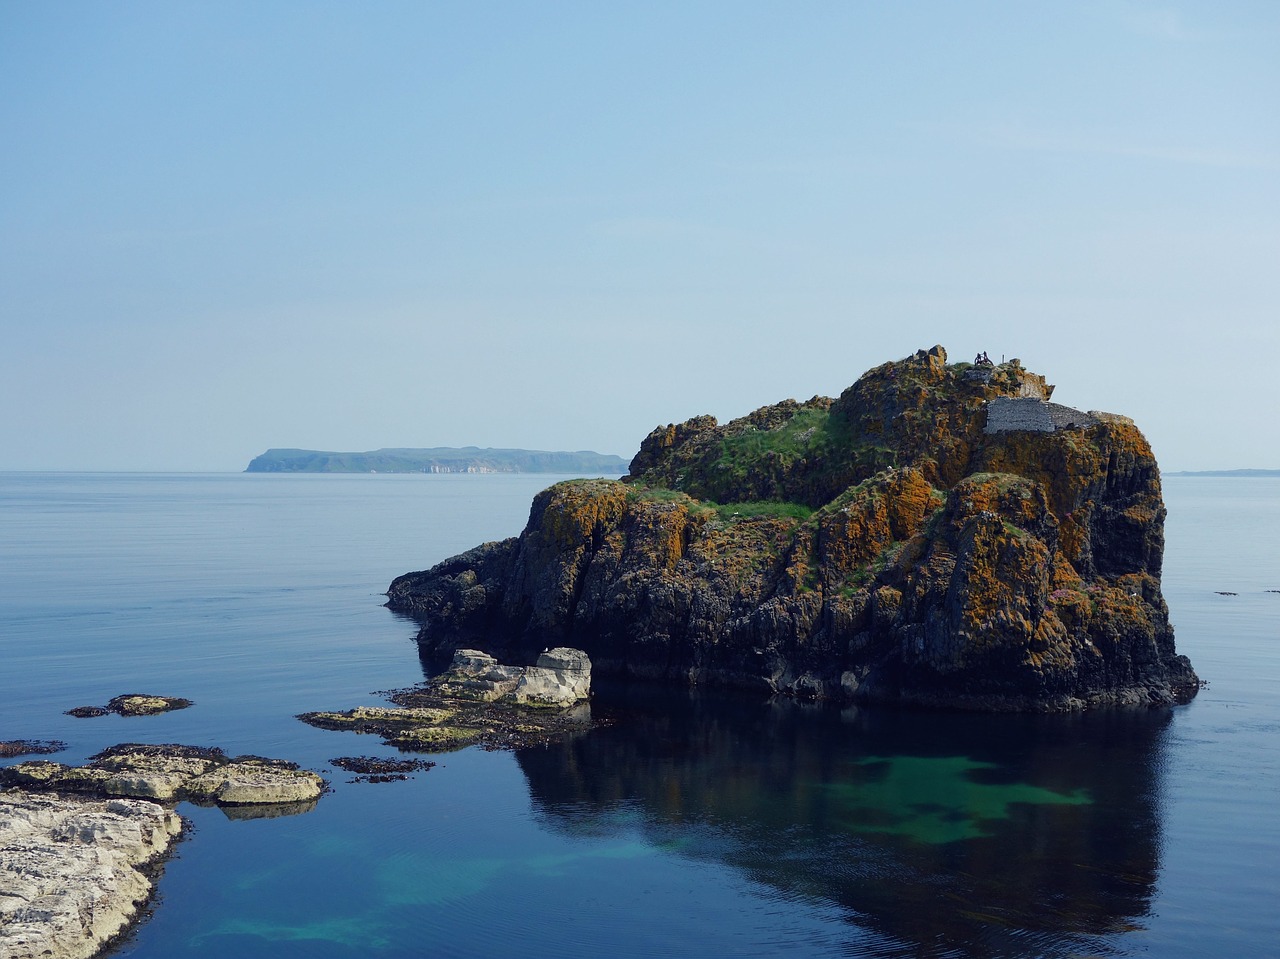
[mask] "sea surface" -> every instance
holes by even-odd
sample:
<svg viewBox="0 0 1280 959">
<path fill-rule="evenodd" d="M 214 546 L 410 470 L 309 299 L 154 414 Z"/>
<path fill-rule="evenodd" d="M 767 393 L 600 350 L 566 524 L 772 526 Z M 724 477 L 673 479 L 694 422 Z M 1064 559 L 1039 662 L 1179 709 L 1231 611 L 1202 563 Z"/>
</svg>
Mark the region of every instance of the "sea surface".
<svg viewBox="0 0 1280 959">
<path fill-rule="evenodd" d="M 176 742 L 288 759 L 323 773 L 333 786 L 310 813 L 248 820 L 183 803 L 193 828 L 163 872 L 154 913 L 117 952 L 138 959 L 185 957 L 699 957 L 1280 957 L 1280 479 L 1167 478 L 1165 589 L 1180 647 L 1209 684 L 1190 705 L 1170 710 L 1101 712 L 1074 716 L 989 716 L 774 703 L 734 696 L 601 684 L 591 708 L 612 723 L 566 743 L 512 753 L 469 749 L 436 757 L 439 765 L 405 782 L 361 783 L 331 764 L 332 757 L 397 755 L 373 737 L 312 729 L 293 718 L 304 711 L 383 703 L 377 692 L 422 682 L 412 625 L 381 606 L 391 578 L 522 529 L 533 494 L 557 478 L 535 475 L 0 474 L 0 739 L 65 739 L 61 761 L 78 762 L 116 742 Z M 133 691 L 190 698 L 192 708 L 155 717 L 74 719 L 63 711 Z"/>
</svg>

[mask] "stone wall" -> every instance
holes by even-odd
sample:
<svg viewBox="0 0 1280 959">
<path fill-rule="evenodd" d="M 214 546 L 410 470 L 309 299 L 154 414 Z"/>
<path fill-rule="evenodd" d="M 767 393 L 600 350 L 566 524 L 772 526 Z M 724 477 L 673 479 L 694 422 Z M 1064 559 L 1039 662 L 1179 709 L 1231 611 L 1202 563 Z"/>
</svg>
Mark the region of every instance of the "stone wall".
<svg viewBox="0 0 1280 959">
<path fill-rule="evenodd" d="M 1060 404 L 1049 402 L 1044 404 L 1048 410 L 1049 415 L 1057 429 L 1085 428 L 1098 424 L 1098 417 L 1091 414 Z"/>
<path fill-rule="evenodd" d="M 983 432 L 990 434 L 1013 431 L 1053 432 L 1060 429 L 1085 428 L 1096 424 L 1101 419 L 1098 415 L 1081 411 L 1061 404 L 1047 402 L 1038 398 L 1028 396 L 1014 398 L 1002 397 L 991 400 L 987 405 L 987 421 Z"/>
</svg>

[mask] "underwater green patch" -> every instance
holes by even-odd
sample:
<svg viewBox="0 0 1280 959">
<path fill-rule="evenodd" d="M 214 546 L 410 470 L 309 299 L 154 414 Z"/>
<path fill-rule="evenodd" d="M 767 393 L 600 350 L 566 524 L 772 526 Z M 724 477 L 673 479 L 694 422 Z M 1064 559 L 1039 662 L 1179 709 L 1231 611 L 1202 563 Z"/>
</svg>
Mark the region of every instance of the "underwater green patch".
<svg viewBox="0 0 1280 959">
<path fill-rule="evenodd" d="M 439 906 L 478 894 L 504 878 L 516 875 L 544 877 L 571 875 L 575 865 L 589 859 L 608 859 L 627 860 L 651 856 L 655 853 L 648 844 L 633 839 L 601 845 L 587 845 L 566 853 L 543 853 L 505 858 L 486 857 L 443 859 L 419 856 L 399 856 L 379 866 L 377 879 L 380 901 L 385 905 Z"/>
<path fill-rule="evenodd" d="M 378 865 L 377 880 L 379 899 L 384 905 L 407 906 L 436 906 L 473 896 L 483 891 L 511 866 L 511 860 L 490 857 L 458 858 L 450 859 L 419 855 L 400 855 Z"/>
<path fill-rule="evenodd" d="M 207 938 L 222 936 L 248 936 L 271 942 L 301 942 L 336 943 L 344 946 L 374 949 L 384 949 L 391 943 L 382 933 L 382 924 L 374 917 L 352 917 L 348 918 L 332 918 L 296 924 L 267 920 L 232 918 L 222 921 L 210 931 L 197 934 L 192 940 L 195 945 Z"/>
<path fill-rule="evenodd" d="M 1085 789 L 1066 794 L 1025 783 L 982 783 L 971 777 L 974 771 L 999 767 L 962 756 L 944 757 L 895 756 L 891 757 L 868 757 L 854 762 L 846 781 L 825 786 L 839 804 L 838 820 L 851 832 L 893 834 L 928 844 L 939 844 L 992 835 L 991 823 L 1010 818 L 1013 804 L 1081 805 L 1093 802 Z"/>
</svg>

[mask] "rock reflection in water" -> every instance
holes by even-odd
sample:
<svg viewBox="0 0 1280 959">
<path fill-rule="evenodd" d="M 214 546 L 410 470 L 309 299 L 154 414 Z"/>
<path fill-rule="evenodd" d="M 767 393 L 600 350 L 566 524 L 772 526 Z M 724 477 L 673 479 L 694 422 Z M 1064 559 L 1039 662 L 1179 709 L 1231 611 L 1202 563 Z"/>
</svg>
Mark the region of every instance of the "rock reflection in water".
<svg viewBox="0 0 1280 959">
<path fill-rule="evenodd" d="M 637 829 L 647 841 L 688 857 L 727 864 L 772 889 L 783 902 L 798 897 L 837 904 L 847 911 L 860 954 L 991 957 L 1112 952 L 1124 931 L 1139 928 L 1150 907 L 1159 864 L 1159 767 L 1169 712 L 1145 710 L 1055 716 L 985 715 L 812 707 L 790 702 L 765 704 L 726 696 L 608 686 L 599 688 L 593 709 L 613 722 L 565 743 L 517 752 L 541 822 L 557 832 L 601 835 Z"/>
<path fill-rule="evenodd" d="M 309 800 L 284 803 L 227 805 L 219 807 L 227 819 L 240 821 L 281 818 L 305 814 L 315 810 L 318 800 Z"/>
</svg>

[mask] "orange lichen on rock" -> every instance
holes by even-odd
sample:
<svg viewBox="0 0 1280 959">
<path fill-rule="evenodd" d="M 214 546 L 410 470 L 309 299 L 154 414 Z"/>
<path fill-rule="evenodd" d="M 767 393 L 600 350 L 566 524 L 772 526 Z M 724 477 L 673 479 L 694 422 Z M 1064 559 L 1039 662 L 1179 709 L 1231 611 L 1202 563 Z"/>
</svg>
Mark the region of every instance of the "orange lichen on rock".
<svg viewBox="0 0 1280 959">
<path fill-rule="evenodd" d="M 1159 581 L 1165 515 L 1156 463 L 1142 433 L 1125 417 L 1080 411 L 1047 402 L 1054 388 L 1018 362 L 951 364 L 937 347 L 872 369 L 835 399 L 785 400 L 724 424 L 707 415 L 656 429 L 644 440 L 626 479 L 564 482 L 537 496 L 521 537 L 482 547 L 391 584 L 390 604 L 423 620 L 419 641 L 428 651 L 486 636 L 486 648 L 503 655 L 531 655 L 548 643 L 586 649 L 599 673 L 745 686 L 802 696 L 834 696 L 992 709 L 1069 709 L 1104 703 L 1176 703 L 1194 694 L 1198 682 L 1185 657 L 1177 656 Z"/>
<path fill-rule="evenodd" d="M 920 469 L 908 468 L 880 474 L 852 488 L 834 500 L 823 510 L 817 520 L 817 560 L 825 582 L 840 582 L 872 563 L 891 544 L 909 539 L 919 532 L 925 520 L 942 502 L 943 496 L 931 486 Z"/>
<path fill-rule="evenodd" d="M 588 480 L 560 484 L 542 494 L 542 520 L 536 528 L 538 536 L 557 548 L 577 549 L 590 542 L 603 530 L 616 524 L 624 509 L 628 491 L 626 486 L 615 481 L 603 480 Z M 539 504 L 535 502 L 534 510 L 538 510 Z"/>
</svg>

